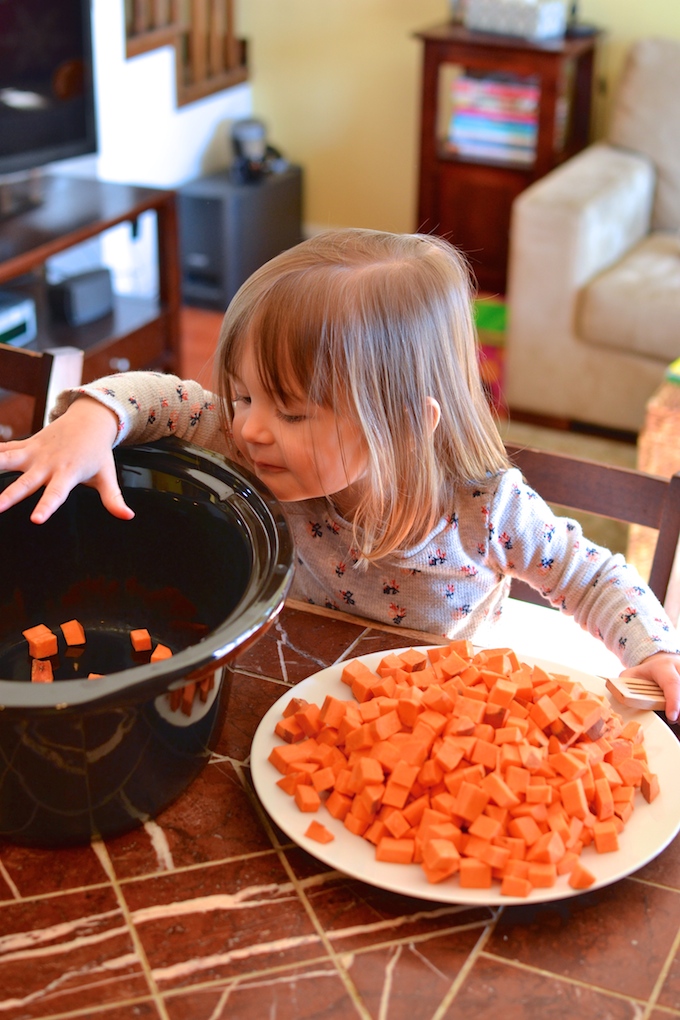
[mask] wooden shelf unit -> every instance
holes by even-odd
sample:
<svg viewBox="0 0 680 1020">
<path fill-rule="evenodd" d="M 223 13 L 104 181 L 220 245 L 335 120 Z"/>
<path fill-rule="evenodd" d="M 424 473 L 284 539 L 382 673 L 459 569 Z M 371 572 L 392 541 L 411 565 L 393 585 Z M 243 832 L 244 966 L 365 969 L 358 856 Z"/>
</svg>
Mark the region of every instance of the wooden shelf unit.
<svg viewBox="0 0 680 1020">
<path fill-rule="evenodd" d="M 538 42 L 492 33 L 471 31 L 451 22 L 415 34 L 424 46 L 423 62 L 418 211 L 416 229 L 444 236 L 467 253 L 481 290 L 504 294 L 506 282 L 511 203 L 522 190 L 589 144 L 594 62 L 599 32 Z M 527 165 L 458 155 L 446 143 L 442 74 L 453 67 L 478 72 L 509 74 L 523 79 L 535 77 L 540 85 L 537 138 L 534 161 Z M 560 100 L 568 105 L 564 139 L 556 145 L 556 124 Z"/>
<path fill-rule="evenodd" d="M 27 294 L 35 300 L 38 325 L 38 336 L 26 345 L 26 349 L 41 350 L 62 346 L 74 346 L 84 350 L 83 381 L 87 382 L 112 372 L 129 368 L 174 371 L 178 368 L 179 346 L 180 277 L 175 191 L 60 176 L 47 176 L 44 181 L 43 202 L 28 211 L 0 220 L 0 288 Z M 48 307 L 45 264 L 48 259 L 127 221 L 134 232 L 140 217 L 148 211 L 155 213 L 158 257 L 158 300 L 115 294 L 112 312 L 86 325 L 74 327 L 55 320 Z M 25 434 L 29 408 L 25 397 L 7 397 L 0 401 L 0 422 L 5 436 Z"/>
</svg>

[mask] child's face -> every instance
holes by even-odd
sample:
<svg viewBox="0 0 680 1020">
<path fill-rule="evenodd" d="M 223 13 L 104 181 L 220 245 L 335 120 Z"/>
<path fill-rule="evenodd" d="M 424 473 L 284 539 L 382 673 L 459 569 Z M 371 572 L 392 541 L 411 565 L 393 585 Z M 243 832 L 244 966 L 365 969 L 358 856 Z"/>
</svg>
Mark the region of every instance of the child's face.
<svg viewBox="0 0 680 1020">
<path fill-rule="evenodd" d="M 309 402 L 305 394 L 301 393 L 284 406 L 266 391 L 259 379 L 251 343 L 245 346 L 239 374 L 232 380 L 233 432 L 236 447 L 250 464 L 255 473 L 282 502 L 293 501 L 322 496 L 332 496 L 341 513 L 349 516 L 360 494 L 367 465 L 366 444 L 360 428 L 355 424 L 337 416 L 334 411 Z"/>
</svg>

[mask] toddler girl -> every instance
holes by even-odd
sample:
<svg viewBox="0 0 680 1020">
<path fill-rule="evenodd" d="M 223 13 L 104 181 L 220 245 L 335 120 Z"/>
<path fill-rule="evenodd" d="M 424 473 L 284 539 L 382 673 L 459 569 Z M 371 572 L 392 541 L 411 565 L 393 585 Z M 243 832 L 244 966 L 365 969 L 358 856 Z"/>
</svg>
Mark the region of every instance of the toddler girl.
<svg viewBox="0 0 680 1020">
<path fill-rule="evenodd" d="M 138 443 L 173 434 L 222 453 L 248 466 L 284 504 L 296 546 L 295 598 L 391 624 L 490 643 L 513 576 L 526 580 L 617 654 L 630 673 L 653 678 L 665 689 L 668 719 L 676 720 L 680 706 L 680 648 L 677 634 L 657 599 L 623 558 L 586 540 L 575 520 L 556 516 L 509 463 L 479 378 L 469 270 L 458 252 L 445 241 L 429 235 L 397 235 L 367 230 L 342 230 L 311 238 L 267 263 L 241 287 L 224 316 L 216 362 L 216 396 L 172 375 L 145 372 L 116 375 L 61 395 L 52 424 L 29 440 L 0 445 L 0 468 L 23 472 L 0 496 L 0 512 L 44 484 L 45 490 L 31 518 L 44 522 L 79 481 L 95 486 L 108 510 L 122 519 L 133 516 L 118 488 L 111 450 L 117 442 Z"/>
</svg>

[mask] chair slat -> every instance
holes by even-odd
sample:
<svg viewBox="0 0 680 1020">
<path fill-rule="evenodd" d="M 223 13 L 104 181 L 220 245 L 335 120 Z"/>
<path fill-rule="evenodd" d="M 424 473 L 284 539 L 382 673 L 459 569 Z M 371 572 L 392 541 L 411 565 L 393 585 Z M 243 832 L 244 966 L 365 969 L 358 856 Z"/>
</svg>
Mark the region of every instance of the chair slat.
<svg viewBox="0 0 680 1020">
<path fill-rule="evenodd" d="M 665 602 L 680 532 L 680 473 L 669 479 L 632 469 L 595 462 L 559 453 L 506 444 L 506 449 L 511 460 L 521 471 L 527 482 L 548 502 L 569 510 L 587 512 L 629 524 L 643 525 L 659 531 L 648 585 L 661 601 Z M 525 583 L 513 579 L 512 596 L 545 605 L 547 600 Z"/>
<path fill-rule="evenodd" d="M 31 432 L 36 432 L 42 427 L 46 409 L 50 377 L 54 359 L 51 353 L 30 351 L 8 345 L 0 345 L 0 389 L 32 397 L 34 402 L 31 424 Z"/>
</svg>

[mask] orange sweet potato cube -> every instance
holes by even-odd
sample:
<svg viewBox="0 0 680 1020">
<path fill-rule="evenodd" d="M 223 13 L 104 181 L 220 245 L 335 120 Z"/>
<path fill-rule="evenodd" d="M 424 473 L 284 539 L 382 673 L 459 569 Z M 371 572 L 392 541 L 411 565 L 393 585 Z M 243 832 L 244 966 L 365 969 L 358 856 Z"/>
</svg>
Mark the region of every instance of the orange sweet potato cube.
<svg viewBox="0 0 680 1020">
<path fill-rule="evenodd" d="M 555 863 L 539 862 L 531 862 L 528 869 L 527 876 L 533 887 L 538 888 L 549 888 L 555 885 L 557 878 L 557 872 Z"/>
<path fill-rule="evenodd" d="M 312 820 L 304 834 L 319 843 L 325 844 L 334 840 L 334 835 L 324 826 L 316 820 Z"/>
<path fill-rule="evenodd" d="M 619 848 L 617 828 L 613 819 L 609 819 L 605 821 L 596 821 L 593 827 L 593 838 L 596 850 L 600 853 L 615 851 Z"/>
<path fill-rule="evenodd" d="M 530 881 L 526 878 L 509 874 L 503 876 L 501 883 L 501 894 L 514 897 L 527 897 L 532 890 L 533 887 Z"/>
<path fill-rule="evenodd" d="M 150 659 L 151 662 L 161 661 L 172 657 L 172 652 L 170 648 L 164 644 L 158 643 L 152 652 Z"/>
<path fill-rule="evenodd" d="M 287 743 L 294 743 L 304 739 L 304 734 L 299 724 L 292 715 L 277 721 L 274 732 L 279 737 Z"/>
<path fill-rule="evenodd" d="M 315 771 L 311 776 L 311 783 L 315 790 L 319 793 L 333 788 L 335 783 L 335 773 L 330 765 Z"/>
<path fill-rule="evenodd" d="M 136 651 L 150 651 L 152 647 L 152 643 L 150 635 L 147 629 L 135 629 L 130 631 L 130 637 L 133 648 Z"/>
<path fill-rule="evenodd" d="M 49 683 L 53 682 L 53 673 L 52 666 L 49 659 L 42 659 L 34 658 L 31 663 L 31 681 L 34 683 Z"/>
<path fill-rule="evenodd" d="M 60 624 L 60 629 L 68 646 L 75 646 L 84 645 L 86 641 L 84 629 L 82 625 L 77 619 L 73 619 L 64 623 Z"/>
<path fill-rule="evenodd" d="M 650 804 L 660 792 L 660 786 L 658 776 L 653 773 L 644 773 L 641 780 L 641 791 L 646 801 Z"/>
<path fill-rule="evenodd" d="M 490 888 L 492 880 L 492 870 L 490 865 L 478 858 L 466 857 L 461 857 L 459 864 L 459 879 L 461 888 Z"/>
<path fill-rule="evenodd" d="M 581 862 L 577 860 L 570 872 L 568 882 L 571 887 L 575 889 L 585 889 L 591 886 L 595 881 L 595 877 Z"/>
<path fill-rule="evenodd" d="M 400 654 L 401 664 L 402 668 L 409 672 L 416 672 L 425 669 L 427 665 L 427 657 L 424 653 L 413 648 L 410 648 Z"/>
<path fill-rule="evenodd" d="M 431 838 L 424 841 L 423 846 L 423 862 L 433 873 L 448 868 L 450 875 L 459 867 L 460 855 L 454 843 L 448 839 L 436 838 Z"/>
<path fill-rule="evenodd" d="M 334 697 L 331 695 L 327 695 L 321 708 L 320 713 L 320 721 L 326 726 L 337 729 L 345 715 L 346 709 L 346 702 Z"/>
<path fill-rule="evenodd" d="M 477 785 L 464 780 L 461 784 L 456 799 L 455 813 L 467 822 L 471 823 L 481 814 L 490 799 L 490 795 Z"/>
<path fill-rule="evenodd" d="M 307 773 L 291 771 L 275 782 L 277 786 L 290 796 L 294 795 L 295 790 L 300 783 L 309 784 L 309 776 Z"/>
<path fill-rule="evenodd" d="M 349 811 L 352 804 L 352 798 L 335 789 L 330 794 L 326 802 L 325 806 L 331 816 L 341 821 L 344 821 Z"/>
<path fill-rule="evenodd" d="M 598 820 L 603 821 L 614 815 L 614 801 L 611 788 L 606 778 L 602 777 L 595 780 L 595 788 L 594 805 Z"/>
<path fill-rule="evenodd" d="M 181 701 L 181 710 L 185 715 L 190 716 L 192 711 L 196 690 L 196 682 L 191 682 L 183 687 Z"/>
<path fill-rule="evenodd" d="M 403 838 L 399 839 L 385 835 L 376 846 L 376 860 L 380 861 L 405 864 L 412 863 L 415 849 L 415 843 L 413 838 Z"/>
<path fill-rule="evenodd" d="M 316 812 L 322 804 L 318 793 L 311 785 L 299 784 L 295 790 L 295 801 L 300 811 L 305 812 Z"/>
<path fill-rule="evenodd" d="M 351 687 L 352 682 L 359 676 L 367 674 L 374 676 L 366 665 L 358 660 L 354 659 L 344 665 L 341 675 L 341 681 Z"/>
<path fill-rule="evenodd" d="M 560 790 L 561 799 L 566 811 L 570 815 L 583 820 L 588 814 L 588 805 L 581 777 L 569 781 L 566 781 L 561 785 Z"/>
<path fill-rule="evenodd" d="M 321 728 L 321 722 L 320 718 L 321 710 L 316 704 L 309 704 L 295 713 L 295 718 L 307 736 L 316 736 Z"/>
<path fill-rule="evenodd" d="M 636 787 L 640 787 L 643 775 L 646 770 L 644 762 L 636 758 L 631 757 L 622 760 L 615 765 L 616 769 L 625 785 Z"/>
<path fill-rule="evenodd" d="M 38 624 L 21 632 L 29 644 L 29 655 L 34 658 L 46 658 L 57 654 L 58 644 L 56 635 L 44 624 Z"/>
<path fill-rule="evenodd" d="M 401 810 L 395 809 L 385 815 L 384 824 L 388 834 L 396 838 L 400 838 L 404 836 L 412 826 Z"/>
</svg>

